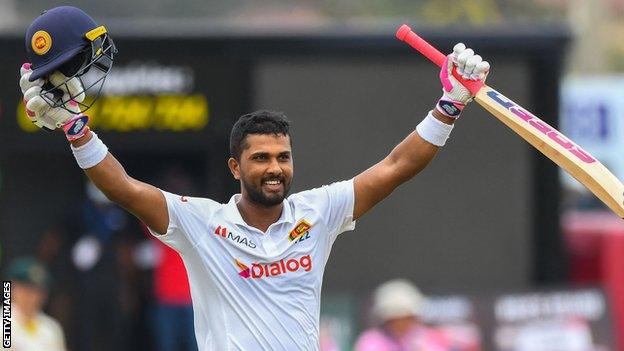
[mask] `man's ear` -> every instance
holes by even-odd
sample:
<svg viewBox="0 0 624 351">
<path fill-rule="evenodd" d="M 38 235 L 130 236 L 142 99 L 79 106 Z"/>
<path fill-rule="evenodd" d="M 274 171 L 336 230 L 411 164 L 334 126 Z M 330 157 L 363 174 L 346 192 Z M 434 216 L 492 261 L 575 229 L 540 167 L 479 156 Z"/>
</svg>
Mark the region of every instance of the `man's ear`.
<svg viewBox="0 0 624 351">
<path fill-rule="evenodd" d="M 236 180 L 240 180 L 240 166 L 238 162 L 235 158 L 232 157 L 228 159 L 228 166 L 232 174 Z"/>
</svg>

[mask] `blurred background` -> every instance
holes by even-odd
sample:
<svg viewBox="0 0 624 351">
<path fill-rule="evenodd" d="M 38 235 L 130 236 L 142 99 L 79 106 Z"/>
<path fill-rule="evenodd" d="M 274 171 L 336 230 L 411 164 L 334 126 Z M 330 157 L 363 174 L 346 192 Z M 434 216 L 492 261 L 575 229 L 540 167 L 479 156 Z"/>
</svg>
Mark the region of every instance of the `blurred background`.
<svg viewBox="0 0 624 351">
<path fill-rule="evenodd" d="M 0 104 L 0 260 L 3 276 L 38 287 L 44 312 L 59 322 L 68 350 L 166 350 L 193 350 L 190 301 L 184 268 L 176 254 L 149 237 L 143 225 L 101 196 L 75 164 L 64 137 L 39 132 L 25 117 L 18 85 L 18 68 L 26 59 L 23 36 L 28 25 L 42 10 L 62 5 L 78 6 L 108 28 L 120 50 L 101 97 L 89 113 L 94 128 L 132 176 L 173 192 L 226 202 L 238 189 L 227 168 L 229 130 L 239 115 L 261 108 L 285 111 L 291 120 L 296 172 L 293 192 L 352 177 L 383 157 L 418 123 L 440 96 L 437 68 L 393 37 L 398 25 L 406 23 L 445 52 L 460 40 L 484 56 L 494 66 L 487 82 L 561 131 L 602 161 L 619 179 L 624 179 L 624 77 L 624 0 L 326 0 L 312 1 L 180 0 L 86 1 L 0 0 Z M 449 341 L 445 350 L 555 351 L 624 350 L 624 224 L 591 194 L 480 107 L 467 108 L 449 144 L 423 173 L 400 189 L 359 222 L 357 230 L 342 236 L 336 243 L 325 273 L 322 315 L 323 350 L 352 350 L 366 329 L 387 327 L 368 306 L 375 305 L 375 287 L 393 278 L 403 278 L 416 285 L 424 297 L 416 314 L 420 323 Z M 45 268 L 50 280 L 38 280 L 23 274 L 31 266 Z"/>
</svg>

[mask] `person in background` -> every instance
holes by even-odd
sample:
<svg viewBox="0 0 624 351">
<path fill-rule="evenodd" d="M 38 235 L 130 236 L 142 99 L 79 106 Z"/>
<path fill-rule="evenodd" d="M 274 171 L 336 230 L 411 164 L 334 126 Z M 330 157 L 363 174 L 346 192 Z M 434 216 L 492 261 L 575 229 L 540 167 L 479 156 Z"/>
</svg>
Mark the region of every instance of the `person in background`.
<svg viewBox="0 0 624 351">
<path fill-rule="evenodd" d="M 197 351 L 193 322 L 193 310 L 189 284 L 185 267 L 178 253 L 155 238 L 148 238 L 153 253 L 156 257 L 153 266 L 153 291 L 154 305 L 152 311 L 151 327 L 154 339 L 154 346 L 156 351 Z M 146 226 L 143 227 L 146 236 L 151 236 Z"/>
<path fill-rule="evenodd" d="M 60 324 L 65 333 L 65 337 L 68 348 L 71 349 L 72 331 L 72 318 L 75 305 L 73 295 L 76 291 L 74 275 L 72 264 L 69 253 L 71 248 L 68 236 L 62 223 L 53 223 L 47 229 L 42 232 L 33 254 L 40 263 L 45 266 L 48 273 L 54 283 L 54 288 L 49 291 L 45 309 L 49 315 L 55 318 Z"/>
<path fill-rule="evenodd" d="M 453 345 L 443 334 L 436 330 L 427 326 L 421 322 L 422 310 L 425 299 L 416 286 L 404 279 L 396 279 L 387 282 L 378 287 L 373 294 L 372 316 L 375 322 L 376 326 L 363 332 L 357 339 L 354 350 L 359 351 L 453 351 Z"/>
<path fill-rule="evenodd" d="M 190 289 L 185 266 L 179 254 L 174 250 L 150 234 L 146 225 L 141 226 L 155 253 L 156 259 L 153 266 L 153 287 L 154 300 L 153 316 L 151 325 L 155 343 L 155 351 L 198 351 L 194 329 L 194 319 Z M 191 175 L 180 166 L 176 165 L 165 170 L 161 183 L 167 188 L 177 193 L 190 194 L 195 193 L 195 185 Z"/>
<path fill-rule="evenodd" d="M 75 269 L 75 291 L 73 298 L 75 302 L 72 331 L 75 337 L 71 342 L 71 348 L 80 351 L 136 350 L 135 341 L 142 338 L 130 338 L 127 334 L 134 335 L 133 326 L 137 303 L 136 287 L 137 281 L 131 258 L 131 242 L 134 237 L 141 238 L 141 230 L 120 207 L 108 200 L 90 181 L 85 186 L 86 199 L 72 213 L 66 224 L 69 235 L 76 239 L 71 249 L 71 260 Z"/>
<path fill-rule="evenodd" d="M 34 258 L 23 257 L 14 260 L 9 267 L 7 277 L 12 283 L 11 327 L 12 335 L 12 344 L 9 350 L 18 351 L 32 351 L 36 350 L 55 351 L 66 351 L 64 334 L 60 324 L 53 318 L 45 314 L 42 310 L 47 298 L 50 279 L 46 268 Z"/>
</svg>

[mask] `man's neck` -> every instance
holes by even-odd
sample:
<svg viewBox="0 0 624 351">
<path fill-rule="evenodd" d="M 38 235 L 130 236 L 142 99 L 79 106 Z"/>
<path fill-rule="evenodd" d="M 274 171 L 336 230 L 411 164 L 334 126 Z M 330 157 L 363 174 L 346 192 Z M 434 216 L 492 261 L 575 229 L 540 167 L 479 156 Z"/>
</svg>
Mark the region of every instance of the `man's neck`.
<svg viewBox="0 0 624 351">
<path fill-rule="evenodd" d="M 271 207 L 267 207 L 253 202 L 243 196 L 237 204 L 238 209 L 245 223 L 262 231 L 262 232 L 266 232 L 269 226 L 274 223 L 280 218 L 283 208 L 283 202 L 277 205 Z"/>
<path fill-rule="evenodd" d="M 14 303 L 12 307 L 16 315 L 19 315 L 20 320 L 21 318 L 22 323 L 29 323 L 37 316 L 38 312 L 37 310 L 25 308 L 21 304 L 17 303 Z"/>
</svg>

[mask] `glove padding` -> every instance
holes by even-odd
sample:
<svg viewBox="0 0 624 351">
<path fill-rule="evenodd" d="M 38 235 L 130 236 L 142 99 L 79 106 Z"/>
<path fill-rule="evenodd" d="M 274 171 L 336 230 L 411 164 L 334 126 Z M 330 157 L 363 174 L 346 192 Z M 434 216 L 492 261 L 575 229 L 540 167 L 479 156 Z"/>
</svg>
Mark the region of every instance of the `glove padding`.
<svg viewBox="0 0 624 351">
<path fill-rule="evenodd" d="M 443 95 L 436 107 L 442 113 L 452 118 L 457 118 L 467 103 L 471 102 L 473 97 L 470 91 L 459 82 L 452 74 L 454 68 L 465 79 L 485 82 L 489 72 L 490 66 L 488 62 L 483 60 L 480 55 L 476 55 L 472 49 L 468 48 L 462 43 L 459 43 L 454 46 L 453 53 L 448 55 L 443 64 L 440 73 L 440 79 L 443 86 Z"/>
<path fill-rule="evenodd" d="M 84 99 L 84 90 L 79 79 L 75 78 L 69 79 L 61 73 L 57 71 L 50 75 L 48 79 L 51 84 L 59 89 L 62 93 L 61 101 L 68 101 L 63 106 L 67 108 L 51 106 L 59 99 L 51 92 L 46 92 L 43 87 L 46 82 L 44 79 L 40 78 L 33 81 L 28 81 L 32 72 L 30 63 L 24 63 L 20 69 L 21 78 L 20 85 L 26 107 L 26 113 L 29 118 L 35 125 L 47 131 L 52 131 L 58 128 L 63 128 L 69 140 L 74 140 L 84 135 L 86 124 L 88 120 L 87 116 L 79 114 L 80 110 L 77 102 L 82 102 Z"/>
</svg>

